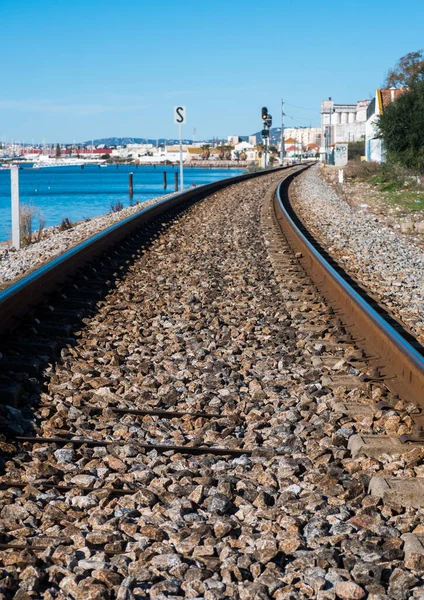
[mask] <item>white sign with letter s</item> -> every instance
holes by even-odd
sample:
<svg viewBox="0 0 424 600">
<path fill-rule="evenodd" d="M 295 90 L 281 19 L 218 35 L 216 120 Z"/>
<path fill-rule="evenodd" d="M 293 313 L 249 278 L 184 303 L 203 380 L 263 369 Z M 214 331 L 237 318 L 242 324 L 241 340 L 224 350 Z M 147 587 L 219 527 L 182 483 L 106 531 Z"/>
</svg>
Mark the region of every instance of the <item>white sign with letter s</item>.
<svg viewBox="0 0 424 600">
<path fill-rule="evenodd" d="M 174 123 L 179 125 L 187 123 L 186 122 L 186 107 L 184 106 L 175 106 L 174 109 Z"/>
</svg>

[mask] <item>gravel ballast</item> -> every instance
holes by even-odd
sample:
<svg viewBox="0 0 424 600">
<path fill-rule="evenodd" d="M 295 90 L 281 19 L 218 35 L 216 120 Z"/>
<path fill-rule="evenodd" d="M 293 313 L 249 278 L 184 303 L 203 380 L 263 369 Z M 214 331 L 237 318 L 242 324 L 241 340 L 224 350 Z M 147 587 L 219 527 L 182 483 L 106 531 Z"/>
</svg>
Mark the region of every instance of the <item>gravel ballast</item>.
<svg viewBox="0 0 424 600">
<path fill-rule="evenodd" d="M 291 199 L 295 210 L 304 223 L 323 244 L 330 254 L 360 283 L 364 284 L 385 307 L 407 325 L 423 344 L 424 342 L 424 250 L 408 239 L 397 230 L 387 226 L 366 210 L 350 206 L 338 197 L 335 191 L 318 176 L 318 167 L 312 167 L 294 182 Z"/>
<path fill-rule="evenodd" d="M 343 332 L 272 224 L 270 198 L 281 175 L 273 174 L 222 190 L 187 211 L 170 225 L 135 263 L 75 333 L 76 342 L 62 349 L 60 360 L 45 367 L 42 385 L 25 377 L 25 406 L 12 411 L 14 431 L 29 431 L 33 414 L 36 435 L 48 437 L 70 435 L 115 443 L 101 447 L 43 442 L 21 446 L 17 455 L 9 438 L 0 438 L 3 471 L 0 484 L 12 480 L 29 485 L 0 490 L 0 523 L 2 543 L 13 542 L 27 547 L 0 552 L 0 600 L 38 598 L 45 600 L 174 600 L 188 598 L 199 600 L 288 600 L 423 599 L 424 557 L 412 556 L 406 564 L 401 535 L 419 530 L 422 511 L 384 505 L 367 493 L 370 477 L 377 474 L 420 476 L 423 458 L 408 447 L 401 458 L 352 459 L 346 445 L 354 432 L 410 432 L 411 419 L 401 402 L 395 409 L 355 418 L 333 410 L 334 403 L 346 400 L 363 404 L 384 396 L 383 388 L 362 383 L 346 357 L 358 351 L 342 340 Z M 238 457 L 140 450 L 140 443 L 224 447 L 252 452 Z M 215 413 L 215 420 L 188 415 L 177 420 L 112 414 L 111 406 Z M 40 481 L 75 486 L 71 491 L 39 488 Z M 7 411 L 0 405 L 2 432 L 11 426 Z M 128 496 L 111 495 L 103 488 L 132 489 Z M 45 545 L 42 551 L 29 550 L 29 544 Z"/>
</svg>

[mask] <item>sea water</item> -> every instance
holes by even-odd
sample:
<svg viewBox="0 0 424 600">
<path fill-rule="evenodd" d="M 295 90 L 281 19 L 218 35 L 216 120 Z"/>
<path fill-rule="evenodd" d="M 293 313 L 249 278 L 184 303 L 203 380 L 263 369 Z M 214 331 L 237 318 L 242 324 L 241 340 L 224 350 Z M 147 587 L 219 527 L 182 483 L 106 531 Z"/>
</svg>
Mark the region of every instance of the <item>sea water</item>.
<svg viewBox="0 0 424 600">
<path fill-rule="evenodd" d="M 103 168 L 96 165 L 84 165 L 83 169 L 79 166 L 34 168 L 22 166 L 19 171 L 21 203 L 32 204 L 36 214 L 33 225 L 35 231 L 38 227 L 38 215 L 42 216 L 46 227 L 60 224 L 64 218 L 68 218 L 72 223 L 110 212 L 111 206 L 120 201 L 125 208 L 132 203 L 145 201 L 174 191 L 174 173 L 179 172 L 179 167 L 159 166 L 151 166 L 109 165 Z M 10 170 L 0 170 L 0 242 L 11 238 Z M 192 184 L 200 185 L 242 174 L 243 170 L 231 169 L 219 169 L 185 168 L 184 173 L 184 189 L 190 188 Z M 128 188 L 129 172 L 133 172 L 133 199 L 129 198 Z M 163 174 L 165 170 L 168 184 L 167 190 L 163 186 Z"/>
</svg>

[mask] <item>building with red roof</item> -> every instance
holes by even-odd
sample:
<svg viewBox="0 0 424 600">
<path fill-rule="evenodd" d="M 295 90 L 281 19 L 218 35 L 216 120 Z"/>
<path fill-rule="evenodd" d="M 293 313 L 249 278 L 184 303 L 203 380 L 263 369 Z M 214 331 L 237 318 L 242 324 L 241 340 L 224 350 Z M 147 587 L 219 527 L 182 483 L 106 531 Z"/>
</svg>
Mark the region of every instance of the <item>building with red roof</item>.
<svg viewBox="0 0 424 600">
<path fill-rule="evenodd" d="M 371 101 L 367 109 L 367 118 L 365 132 L 365 157 L 366 161 L 385 162 L 385 152 L 383 140 L 379 135 L 378 121 L 379 117 L 384 111 L 390 103 L 394 102 L 399 96 L 407 92 L 408 88 L 390 88 L 388 89 L 377 89 L 374 97 Z"/>
</svg>

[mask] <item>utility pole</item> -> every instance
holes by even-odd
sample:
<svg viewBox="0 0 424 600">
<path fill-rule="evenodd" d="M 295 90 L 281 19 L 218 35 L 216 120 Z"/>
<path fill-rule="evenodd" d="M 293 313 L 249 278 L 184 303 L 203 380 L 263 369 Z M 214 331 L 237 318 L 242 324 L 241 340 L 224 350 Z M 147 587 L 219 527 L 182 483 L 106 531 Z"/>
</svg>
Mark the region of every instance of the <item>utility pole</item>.
<svg viewBox="0 0 424 600">
<path fill-rule="evenodd" d="M 281 139 L 280 160 L 280 166 L 283 166 L 284 154 L 285 154 L 284 141 L 284 115 L 285 117 L 284 108 L 284 101 L 282 98 L 281 103 Z"/>
<path fill-rule="evenodd" d="M 10 170 L 11 178 L 11 202 L 12 224 L 12 244 L 15 249 L 18 250 L 20 249 L 20 207 L 19 184 L 19 165 L 12 165 Z"/>
<path fill-rule="evenodd" d="M 262 116 L 263 128 L 261 133 L 264 145 L 264 168 L 267 168 L 268 164 L 268 151 L 269 135 L 270 129 L 272 125 L 272 116 L 268 112 L 267 107 L 262 107 L 261 116 Z"/>
<path fill-rule="evenodd" d="M 325 160 L 328 165 L 330 162 L 331 146 L 333 142 L 332 127 L 332 115 L 335 111 L 333 102 L 330 96 L 328 101 L 322 101 L 322 116 L 323 130 L 325 146 Z"/>
</svg>

